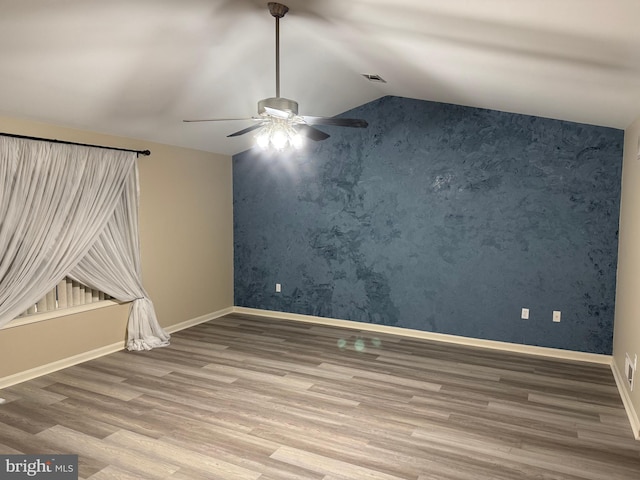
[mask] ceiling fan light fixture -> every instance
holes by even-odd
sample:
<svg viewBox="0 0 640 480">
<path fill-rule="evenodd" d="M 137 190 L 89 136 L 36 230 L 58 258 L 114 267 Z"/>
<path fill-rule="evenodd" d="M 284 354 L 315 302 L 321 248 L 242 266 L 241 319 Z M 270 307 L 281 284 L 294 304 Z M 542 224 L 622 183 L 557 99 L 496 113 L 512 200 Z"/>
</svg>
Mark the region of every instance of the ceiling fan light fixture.
<svg viewBox="0 0 640 480">
<path fill-rule="evenodd" d="M 270 141 L 274 148 L 279 151 L 283 150 L 288 144 L 288 140 L 289 140 L 287 132 L 284 129 L 278 128 L 271 134 Z"/>
<path fill-rule="evenodd" d="M 270 138 L 269 133 L 267 127 L 263 127 L 259 133 L 255 135 L 255 138 L 256 144 L 260 149 L 265 150 L 269 147 Z"/>
<path fill-rule="evenodd" d="M 294 128 L 292 123 L 288 120 L 274 119 L 272 118 L 265 124 L 255 136 L 256 145 L 262 150 L 266 150 L 272 148 L 277 151 L 282 151 L 290 148 L 299 149 L 303 147 L 303 136 Z"/>
<path fill-rule="evenodd" d="M 296 133 L 291 137 L 290 142 L 291 146 L 295 149 L 297 150 L 301 149 L 304 145 L 304 139 L 302 135 L 298 132 L 294 132 Z"/>
</svg>

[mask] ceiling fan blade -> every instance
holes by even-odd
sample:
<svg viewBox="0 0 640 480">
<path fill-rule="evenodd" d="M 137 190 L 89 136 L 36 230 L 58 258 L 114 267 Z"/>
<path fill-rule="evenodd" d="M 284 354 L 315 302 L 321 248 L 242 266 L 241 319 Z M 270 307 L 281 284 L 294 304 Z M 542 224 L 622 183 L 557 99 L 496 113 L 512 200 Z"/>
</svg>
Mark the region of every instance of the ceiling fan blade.
<svg viewBox="0 0 640 480">
<path fill-rule="evenodd" d="M 186 123 L 205 122 L 228 121 L 252 120 L 262 120 L 262 118 L 254 117 L 235 117 L 233 118 L 226 118 L 204 119 L 186 119 L 182 121 Z"/>
<path fill-rule="evenodd" d="M 322 131 L 308 125 L 304 124 L 300 124 L 296 126 L 296 127 L 299 132 L 303 134 L 310 139 L 315 141 L 319 141 L 324 140 L 331 136 Z"/>
<path fill-rule="evenodd" d="M 308 125 L 326 125 L 348 127 L 361 128 L 365 128 L 368 126 L 368 122 L 362 119 L 353 119 L 345 118 L 327 117 L 301 116 Z"/>
<path fill-rule="evenodd" d="M 265 105 L 264 109 L 267 114 L 274 117 L 283 119 L 287 119 L 290 117 L 290 113 L 286 111 L 266 106 Z"/>
<path fill-rule="evenodd" d="M 233 137 L 242 135 L 250 132 L 259 128 L 263 126 L 263 124 L 262 123 L 258 123 L 246 128 L 228 135 L 226 136 L 229 137 Z"/>
</svg>

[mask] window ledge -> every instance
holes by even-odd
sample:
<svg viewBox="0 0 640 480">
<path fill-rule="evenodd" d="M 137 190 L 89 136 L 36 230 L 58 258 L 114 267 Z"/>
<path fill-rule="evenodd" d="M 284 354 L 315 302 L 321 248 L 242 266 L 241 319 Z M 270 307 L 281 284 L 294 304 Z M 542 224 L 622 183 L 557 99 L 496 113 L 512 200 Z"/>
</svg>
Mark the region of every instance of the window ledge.
<svg viewBox="0 0 640 480">
<path fill-rule="evenodd" d="M 121 304 L 128 303 L 114 300 L 104 300 L 89 304 L 81 305 L 29 315 L 24 317 L 18 317 L 0 328 L 0 330 L 23 326 L 29 324 L 36 323 L 70 315 Z"/>
</svg>

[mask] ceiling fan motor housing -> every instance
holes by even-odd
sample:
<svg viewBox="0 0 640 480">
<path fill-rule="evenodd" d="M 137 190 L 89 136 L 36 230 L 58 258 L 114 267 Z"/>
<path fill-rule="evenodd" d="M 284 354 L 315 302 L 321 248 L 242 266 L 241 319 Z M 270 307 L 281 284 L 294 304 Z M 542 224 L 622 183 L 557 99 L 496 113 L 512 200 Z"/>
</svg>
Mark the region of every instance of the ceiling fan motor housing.
<svg viewBox="0 0 640 480">
<path fill-rule="evenodd" d="M 270 98 L 263 99 L 258 102 L 258 114 L 262 115 L 265 111 L 265 107 L 267 107 L 287 112 L 291 112 L 294 116 L 298 114 L 298 104 L 296 101 L 281 97 L 272 97 Z"/>
</svg>

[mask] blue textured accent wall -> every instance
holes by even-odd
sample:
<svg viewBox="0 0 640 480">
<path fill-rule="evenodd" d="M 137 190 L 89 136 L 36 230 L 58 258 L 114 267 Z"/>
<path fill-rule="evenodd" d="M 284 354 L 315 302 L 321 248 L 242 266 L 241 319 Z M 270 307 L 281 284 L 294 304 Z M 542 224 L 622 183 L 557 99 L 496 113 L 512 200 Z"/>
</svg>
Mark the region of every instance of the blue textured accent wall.
<svg viewBox="0 0 640 480">
<path fill-rule="evenodd" d="M 623 131 L 619 130 L 522 115 L 395 97 L 385 97 L 343 114 L 368 120 L 369 129 L 322 127 L 332 137 L 293 154 L 269 155 L 251 150 L 233 157 L 235 304 L 239 306 L 360 321 L 470 337 L 596 353 L 611 354 L 612 348 Z M 552 310 L 562 311 L 562 322 L 552 323 Z M 520 320 L 521 307 L 530 308 L 530 320 Z M 282 283 L 282 293 L 275 293 L 275 283 Z"/>
</svg>

